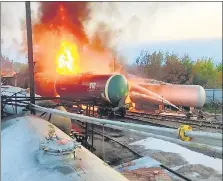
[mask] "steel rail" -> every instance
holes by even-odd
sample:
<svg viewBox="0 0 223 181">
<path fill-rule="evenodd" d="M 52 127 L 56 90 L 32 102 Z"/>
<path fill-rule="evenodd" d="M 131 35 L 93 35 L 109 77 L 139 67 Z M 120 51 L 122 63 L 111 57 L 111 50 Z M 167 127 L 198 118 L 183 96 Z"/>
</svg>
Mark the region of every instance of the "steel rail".
<svg viewBox="0 0 223 181">
<path fill-rule="evenodd" d="M 129 111 L 128 110 L 127 115 L 141 117 L 143 117 L 147 118 L 148 116 L 148 118 L 159 117 L 161 120 L 162 118 L 167 119 L 174 119 L 172 118 L 177 119 L 184 120 L 194 122 L 194 120 L 190 118 L 188 118 L 185 114 L 184 116 L 174 115 L 165 115 L 161 114 L 147 113 Z M 206 121 L 208 120 L 203 120 L 200 122 L 207 123 L 212 123 L 214 122 Z M 221 123 L 220 121 L 219 124 L 223 125 L 222 121 Z"/>
<path fill-rule="evenodd" d="M 141 118 L 145 118 L 152 119 L 159 121 L 167 121 L 171 122 L 187 124 L 195 126 L 199 128 L 203 126 L 207 128 L 219 129 L 222 130 L 223 128 L 223 126 L 221 122 L 211 122 L 202 120 L 202 121 L 197 120 L 197 121 L 187 119 L 189 118 L 185 118 L 178 116 L 172 116 L 170 117 L 169 115 L 167 116 L 156 114 L 158 115 L 146 115 L 142 116 L 141 113 L 138 115 L 133 115 L 134 117 L 131 116 L 131 114 L 127 114 L 126 118 L 134 119 L 138 119 L 142 121 L 147 122 Z"/>
<path fill-rule="evenodd" d="M 167 115 L 153 114 L 149 115 L 151 114 L 133 113 L 135 114 L 127 114 L 127 116 L 131 116 L 140 117 L 152 119 L 155 118 L 160 120 L 176 122 L 179 120 L 182 121 L 186 121 L 191 123 L 192 124 L 196 124 L 193 122 L 195 121 L 191 119 L 186 117 L 174 115 Z M 203 120 L 199 122 L 210 124 L 212 124 L 210 123 L 212 122 Z"/>
</svg>

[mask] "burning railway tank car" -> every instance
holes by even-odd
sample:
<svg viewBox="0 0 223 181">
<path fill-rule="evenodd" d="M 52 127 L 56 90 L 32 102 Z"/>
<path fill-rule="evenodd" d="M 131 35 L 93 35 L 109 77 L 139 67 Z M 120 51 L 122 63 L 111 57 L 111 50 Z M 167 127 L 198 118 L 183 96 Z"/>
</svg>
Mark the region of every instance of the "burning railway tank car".
<svg viewBox="0 0 223 181">
<path fill-rule="evenodd" d="M 61 76 L 56 80 L 55 85 L 55 89 L 58 95 L 65 98 L 68 97 L 74 98 L 82 100 L 93 100 L 98 107 L 98 113 L 101 115 L 106 115 L 113 116 L 115 112 L 120 113 L 123 117 L 125 114 L 125 100 L 128 95 L 129 88 L 128 83 L 126 79 L 123 75 L 117 74 L 107 74 L 103 75 L 87 74 L 80 75 L 71 75 Z"/>
<path fill-rule="evenodd" d="M 37 94 L 45 97 L 55 97 L 59 95 L 57 94 L 55 89 L 54 86 L 55 81 L 51 78 L 48 78 L 50 75 L 46 73 L 39 73 L 35 74 L 35 90 Z"/>
<path fill-rule="evenodd" d="M 50 90 L 53 94 L 53 96 L 57 95 L 63 98 L 68 98 L 78 100 L 81 102 L 93 101 L 96 106 L 98 107 L 97 111 L 100 116 L 108 116 L 112 117 L 115 114 L 122 116 L 125 116 L 126 111 L 125 104 L 126 97 L 127 97 L 129 92 L 129 88 L 127 79 L 123 75 L 119 74 L 94 74 L 86 73 L 88 74 L 66 75 L 62 75 L 57 77 L 54 83 L 46 84 L 51 86 L 46 88 Z M 36 82 L 39 86 L 38 93 L 42 96 L 48 96 L 49 90 L 45 91 L 44 87 L 44 83 L 39 84 Z M 45 94 L 46 91 L 46 95 Z"/>
<path fill-rule="evenodd" d="M 206 100 L 206 96 L 204 88 L 198 85 L 186 85 L 166 84 L 159 84 L 145 83 L 141 83 L 140 85 L 145 88 L 157 94 L 166 100 L 177 106 L 189 107 L 200 108 L 204 105 Z M 143 104 L 148 104 L 148 103 L 145 98 L 144 100 L 143 98 L 136 100 L 132 96 L 133 101 L 137 103 L 137 102 Z M 159 105 L 160 101 L 150 99 L 149 103 Z"/>
</svg>

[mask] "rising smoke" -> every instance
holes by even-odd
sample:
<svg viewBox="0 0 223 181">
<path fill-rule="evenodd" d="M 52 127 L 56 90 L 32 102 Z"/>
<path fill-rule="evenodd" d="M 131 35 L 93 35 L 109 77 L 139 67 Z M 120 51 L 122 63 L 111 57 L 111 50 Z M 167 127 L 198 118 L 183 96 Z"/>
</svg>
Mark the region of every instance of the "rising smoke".
<svg viewBox="0 0 223 181">
<path fill-rule="evenodd" d="M 113 2 L 91 2 L 87 3 L 69 2 L 67 3 L 61 2 L 68 10 L 68 19 L 78 27 L 77 29 L 72 29 L 72 32 L 85 40 L 89 40 L 93 47 L 99 49 L 106 47 L 111 49 L 115 57 L 121 55 L 117 51 L 117 46 L 122 43 L 125 39 L 131 37 L 132 41 L 137 41 L 137 37 L 139 32 L 139 27 L 152 22 L 151 21 L 154 17 L 155 12 L 162 7 L 167 5 L 159 3 L 135 3 Z M 26 40 L 25 17 L 25 2 L 1 2 L 1 37 L 3 41 L 2 45 L 3 53 L 11 59 L 17 60 L 21 58 L 13 55 L 17 52 L 18 56 L 24 57 L 27 56 L 27 52 L 21 51 L 26 46 Z M 32 18 L 33 26 L 41 19 L 43 24 L 46 24 L 53 20 L 49 18 L 55 17 L 56 10 L 58 7 L 58 3 L 44 3 L 45 5 L 40 7 L 40 2 L 31 2 Z M 141 10 L 138 13 L 137 8 Z M 54 7 L 51 10 L 50 7 Z M 23 48 L 21 48 L 22 44 Z"/>
<path fill-rule="evenodd" d="M 88 6 L 88 2 L 42 2 L 41 1 L 39 10 L 41 15 L 39 23 L 44 25 L 47 26 L 53 30 L 62 28 L 62 27 L 66 29 L 76 36 L 78 40 L 82 43 L 86 43 L 88 42 L 88 38 L 85 31 L 83 26 L 83 22 L 89 19 L 90 15 L 90 10 Z"/>
<path fill-rule="evenodd" d="M 97 23 L 92 32 L 92 34 L 89 34 L 87 28 L 89 22 L 93 21 L 94 10 L 95 6 L 87 2 L 41 2 L 39 9 L 39 21 L 33 24 L 33 34 L 34 54 L 34 58 L 37 63 L 36 68 L 37 72 L 41 72 L 45 70 L 52 72 L 56 68 L 53 64 L 55 61 L 55 53 L 59 48 L 62 40 L 68 40 L 74 42 L 78 47 L 78 52 L 80 55 L 79 65 L 81 68 L 81 72 L 107 73 L 111 71 L 111 62 L 113 62 L 113 59 L 117 54 L 114 47 L 111 46 L 112 39 L 116 39 L 117 33 L 113 29 L 103 22 L 97 22 Z M 100 71 L 98 68 L 98 64 L 102 65 Z M 95 5 L 101 5 L 100 4 L 93 4 Z"/>
</svg>

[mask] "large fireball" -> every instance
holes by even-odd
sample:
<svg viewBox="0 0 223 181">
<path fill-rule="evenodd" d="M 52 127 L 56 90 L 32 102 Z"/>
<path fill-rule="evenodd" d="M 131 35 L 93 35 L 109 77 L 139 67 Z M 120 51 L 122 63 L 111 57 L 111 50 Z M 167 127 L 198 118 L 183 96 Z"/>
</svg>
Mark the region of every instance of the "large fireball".
<svg viewBox="0 0 223 181">
<path fill-rule="evenodd" d="M 79 59 L 77 47 L 76 45 L 71 43 L 67 41 L 62 41 L 60 47 L 60 48 L 57 54 L 56 59 L 56 72 L 63 75 L 66 74 L 66 75 L 71 74 L 80 73 L 80 69 L 78 63 Z"/>
</svg>

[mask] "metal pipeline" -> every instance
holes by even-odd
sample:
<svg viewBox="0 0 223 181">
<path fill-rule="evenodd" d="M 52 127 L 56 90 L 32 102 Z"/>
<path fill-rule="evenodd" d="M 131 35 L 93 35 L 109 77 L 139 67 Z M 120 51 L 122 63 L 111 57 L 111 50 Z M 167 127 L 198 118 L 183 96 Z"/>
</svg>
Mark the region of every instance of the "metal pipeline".
<svg viewBox="0 0 223 181">
<path fill-rule="evenodd" d="M 63 116 L 68 116 L 73 119 L 77 119 L 84 122 L 94 123 L 97 122 L 101 124 L 108 124 L 120 126 L 126 127 L 126 126 L 130 128 L 144 130 L 151 131 L 155 131 L 163 133 L 175 135 L 177 134 L 177 130 L 168 128 L 161 128 L 152 126 L 142 125 L 131 123 L 127 123 L 116 121 L 109 120 L 96 118 L 72 113 L 65 113 L 54 109 L 46 108 L 36 105 L 31 105 L 34 106 L 36 110 L 41 111 L 43 111 L 56 114 Z"/>
<path fill-rule="evenodd" d="M 181 140 L 168 137 L 160 135 L 156 135 L 151 133 L 147 133 L 142 131 L 130 129 L 126 127 L 115 126 L 113 125 L 107 124 L 103 124 L 103 127 L 111 128 L 114 129 L 118 130 L 132 133 L 145 136 L 154 138 L 159 139 L 166 141 L 168 141 L 172 143 L 175 143 L 179 145 L 184 146 L 188 148 L 197 149 L 208 151 L 220 154 L 222 154 L 222 147 L 217 146 L 213 146 L 205 144 L 190 142 L 181 141 Z M 98 125 L 102 125 L 102 124 L 97 122 L 94 124 Z"/>
<path fill-rule="evenodd" d="M 124 127 L 116 126 L 108 124 L 103 124 L 103 127 L 111 128 L 114 129 L 118 130 L 132 133 L 145 136 L 154 138 L 159 139 L 166 141 L 168 141 L 172 143 L 175 143 L 179 145 L 184 146 L 188 148 L 197 149 L 208 151 L 220 154 L 222 154 L 222 147 L 217 146 L 213 146 L 205 144 L 198 143 L 192 142 L 188 142 L 182 141 L 178 139 L 168 137 L 160 135 L 153 134 L 151 133 L 147 133 L 142 131 L 130 129 L 128 127 Z M 99 125 L 102 125 L 102 124 L 97 122 L 93 124 Z"/>
<path fill-rule="evenodd" d="M 184 133 L 186 134 L 184 135 L 191 137 L 203 138 L 207 139 L 222 140 L 222 134 L 218 133 L 201 132 L 189 131 Z"/>
<path fill-rule="evenodd" d="M 148 133 L 137 130 L 130 129 L 117 126 L 109 125 L 103 125 L 106 127 L 115 129 L 119 130 L 133 133 L 142 135 L 159 139 L 166 141 L 168 141 L 172 143 L 174 143 L 191 148 L 197 149 L 201 149 L 207 151 L 209 151 L 217 153 L 222 154 L 222 147 L 206 145 L 206 144 L 195 143 L 193 142 L 188 142 L 182 141 L 178 139 L 170 138 L 165 136 L 152 134 L 153 133 Z"/>
<path fill-rule="evenodd" d="M 31 105 L 34 106 L 36 110 L 41 111 L 52 113 L 71 118 L 72 119 L 76 119 L 83 122 L 88 122 L 88 123 L 113 126 L 117 126 L 122 128 L 122 130 L 127 130 L 131 129 L 135 131 L 135 133 L 140 133 L 140 132 L 145 135 L 148 136 L 154 137 L 169 141 L 173 141 L 178 144 L 185 145 L 198 144 L 203 143 L 206 145 L 216 146 L 221 147 L 222 145 L 222 135 L 216 133 L 212 135 L 212 133 L 200 132 L 189 131 L 184 133 L 189 136 L 189 135 L 192 136 L 192 140 L 188 142 L 182 141 L 178 138 L 178 130 L 174 129 L 166 128 L 161 128 L 152 126 L 142 125 L 131 123 L 123 123 L 123 122 L 100 119 L 72 113 L 64 112 L 57 110 L 43 107 L 35 105 Z M 151 133 L 147 133 L 147 131 L 149 132 Z"/>
</svg>

